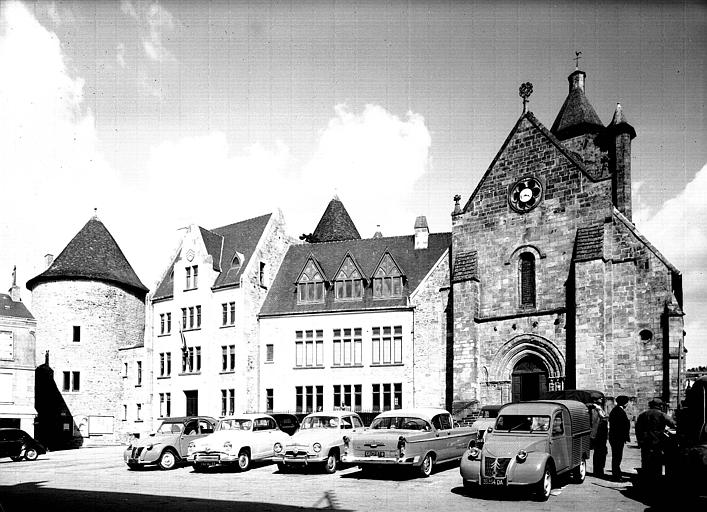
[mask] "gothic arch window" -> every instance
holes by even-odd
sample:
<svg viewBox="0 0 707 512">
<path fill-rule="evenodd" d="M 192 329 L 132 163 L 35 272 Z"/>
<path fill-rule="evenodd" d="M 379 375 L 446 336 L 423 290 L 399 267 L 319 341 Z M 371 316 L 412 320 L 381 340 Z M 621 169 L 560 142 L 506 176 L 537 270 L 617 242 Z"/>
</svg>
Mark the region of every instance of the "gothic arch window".
<svg viewBox="0 0 707 512">
<path fill-rule="evenodd" d="M 335 296 L 337 300 L 357 300 L 362 298 L 363 294 L 363 281 L 361 273 L 351 256 L 347 254 L 340 268 L 335 277 Z"/>
<path fill-rule="evenodd" d="M 324 302 L 324 278 L 318 266 L 312 258 L 310 258 L 301 273 L 297 281 L 297 285 L 298 303 L 319 303 Z"/>
<path fill-rule="evenodd" d="M 229 271 L 232 271 L 237 272 L 240 268 L 242 263 L 241 259 L 238 254 L 235 254 L 231 262 L 230 266 Z"/>
<path fill-rule="evenodd" d="M 373 275 L 373 295 L 374 299 L 397 297 L 401 297 L 403 290 L 403 276 L 399 268 L 394 261 L 390 254 L 386 252 Z"/>
<path fill-rule="evenodd" d="M 520 305 L 524 307 L 535 307 L 536 303 L 536 283 L 535 258 L 533 254 L 529 252 L 524 252 L 519 257 L 519 289 Z"/>
</svg>

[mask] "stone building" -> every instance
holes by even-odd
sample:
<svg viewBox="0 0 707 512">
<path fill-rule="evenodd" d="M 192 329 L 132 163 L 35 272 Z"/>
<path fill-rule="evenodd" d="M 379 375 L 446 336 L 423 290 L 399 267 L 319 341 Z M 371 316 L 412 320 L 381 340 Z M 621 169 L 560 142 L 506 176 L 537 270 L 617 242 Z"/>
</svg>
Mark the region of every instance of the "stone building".
<svg viewBox="0 0 707 512">
<path fill-rule="evenodd" d="M 454 348 L 453 377 L 454 399 L 496 403 L 537 398 L 544 390 L 568 388 L 598 389 L 613 397 L 622 394 L 637 398 L 640 404 L 657 395 L 675 405 L 678 378 L 684 361 L 681 273 L 640 233 L 632 221 L 631 186 L 631 140 L 637 135 L 618 104 L 609 126 L 604 126 L 585 95 L 585 72 L 576 69 L 569 77 L 569 93 L 550 131 L 530 111 L 522 114 L 463 208 L 457 201 L 452 217 Z"/>
<path fill-rule="evenodd" d="M 446 399 L 446 371 L 448 319 L 450 233 L 430 233 L 425 217 L 417 217 L 412 235 L 384 237 L 378 232 L 372 238 L 362 239 L 341 201 L 335 197 L 328 205 L 314 232 L 300 237 L 307 241 L 289 248 L 260 312 L 260 410 L 303 413 L 322 409 L 347 408 L 359 411 L 375 411 L 414 406 L 444 406 Z"/>
<path fill-rule="evenodd" d="M 196 225 L 187 227 L 175 257 L 166 270 L 150 301 L 150 321 L 147 335 L 152 351 L 151 369 L 154 375 L 153 414 L 155 418 L 197 414 L 216 417 L 256 410 L 258 402 L 257 380 L 259 363 L 257 314 L 261 307 L 282 259 L 292 241 L 286 233 L 282 215 L 280 211 L 209 230 Z"/>
<path fill-rule="evenodd" d="M 34 436 L 34 422 L 36 414 L 34 406 L 35 371 L 35 339 L 37 322 L 21 300 L 20 289 L 16 282 L 16 273 L 13 269 L 12 285 L 8 294 L 0 294 L 0 428 L 5 427 L 20 428 Z"/>
<path fill-rule="evenodd" d="M 38 370 L 36 396 L 39 429 L 44 440 L 50 447 L 63 444 L 86 445 L 114 442 L 143 429 L 142 425 L 150 420 L 141 405 L 150 401 L 150 374 L 128 381 L 125 371 L 126 361 L 133 367 L 130 372 L 137 373 L 140 366 L 147 368 L 147 354 L 144 347 L 146 288 L 141 282 L 114 239 L 100 220 L 94 215 L 68 244 L 55 260 L 47 256 L 47 269 L 27 282 L 27 287 L 32 293 L 32 305 L 37 321 L 36 358 L 44 363 Z M 125 408 L 127 392 L 135 404 L 131 410 Z"/>
</svg>

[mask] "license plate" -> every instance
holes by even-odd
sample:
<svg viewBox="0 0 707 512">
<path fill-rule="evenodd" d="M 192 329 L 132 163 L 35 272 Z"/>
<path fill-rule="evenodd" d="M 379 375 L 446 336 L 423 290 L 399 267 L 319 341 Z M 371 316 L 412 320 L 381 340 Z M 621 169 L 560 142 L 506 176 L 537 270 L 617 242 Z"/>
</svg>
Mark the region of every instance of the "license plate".
<svg viewBox="0 0 707 512">
<path fill-rule="evenodd" d="M 385 457 L 385 451 L 365 451 L 364 456 L 367 457 Z"/>
<path fill-rule="evenodd" d="M 506 478 L 498 478 L 486 477 L 482 477 L 482 484 L 485 485 L 489 485 L 502 486 L 506 485 Z"/>
</svg>

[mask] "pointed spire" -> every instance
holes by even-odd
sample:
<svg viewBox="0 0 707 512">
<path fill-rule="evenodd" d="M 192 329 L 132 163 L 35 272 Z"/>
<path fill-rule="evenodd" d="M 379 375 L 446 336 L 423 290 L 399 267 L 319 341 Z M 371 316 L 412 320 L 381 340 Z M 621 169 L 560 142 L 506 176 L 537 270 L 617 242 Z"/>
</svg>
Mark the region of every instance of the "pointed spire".
<svg viewBox="0 0 707 512">
<path fill-rule="evenodd" d="M 584 134 L 601 132 L 604 126 L 585 94 L 585 83 L 586 73 L 578 69 L 568 76 L 569 88 L 569 93 L 554 122 L 550 131 L 561 140 L 565 140 L 569 138 Z"/>
<path fill-rule="evenodd" d="M 632 139 L 636 137 L 636 133 L 634 128 L 629 124 L 627 120 L 622 107 L 620 103 L 617 103 L 615 111 L 612 120 L 607 128 L 611 131 L 615 133 L 628 133 Z"/>
<path fill-rule="evenodd" d="M 313 242 L 326 242 L 361 239 L 360 235 L 343 204 L 336 195 L 329 203 L 314 232 L 310 235 Z"/>
</svg>

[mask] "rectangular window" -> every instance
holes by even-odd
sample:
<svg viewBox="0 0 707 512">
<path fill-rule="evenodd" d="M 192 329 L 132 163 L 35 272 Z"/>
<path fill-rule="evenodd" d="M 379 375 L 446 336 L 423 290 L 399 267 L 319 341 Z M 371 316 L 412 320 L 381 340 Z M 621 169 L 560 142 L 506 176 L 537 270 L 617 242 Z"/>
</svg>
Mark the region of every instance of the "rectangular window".
<svg viewBox="0 0 707 512">
<path fill-rule="evenodd" d="M 199 372 L 201 368 L 201 349 L 200 345 L 195 347 L 190 347 L 182 353 L 182 373 L 192 373 Z"/>
<path fill-rule="evenodd" d="M 169 392 L 165 393 L 166 397 L 166 408 L 165 412 L 167 417 L 171 417 L 171 393 Z"/>
<path fill-rule="evenodd" d="M 224 372 L 228 370 L 228 355 L 227 346 L 222 346 L 222 371 L 225 371 Z"/>
<path fill-rule="evenodd" d="M 402 326 L 394 326 L 393 351 L 393 362 L 398 364 L 402 363 Z"/>
<path fill-rule="evenodd" d="M 168 312 L 166 315 L 167 324 L 166 327 L 166 332 L 167 334 L 171 333 L 172 320 L 171 319 L 171 312 Z"/>
<path fill-rule="evenodd" d="M 201 324 L 201 307 L 202 306 L 198 305 L 196 307 L 196 328 L 200 328 Z"/>
<path fill-rule="evenodd" d="M 190 307 L 188 308 L 189 312 L 189 328 L 192 329 L 195 327 L 194 307 Z"/>
<path fill-rule="evenodd" d="M 73 326 L 73 332 L 72 341 L 75 342 L 80 342 L 81 340 L 81 327 L 79 326 Z"/>
<path fill-rule="evenodd" d="M 227 408 L 227 390 L 222 388 L 221 393 L 221 417 L 226 416 Z"/>
<path fill-rule="evenodd" d="M 160 414 L 159 412 L 160 417 L 165 417 L 165 394 L 163 393 L 159 393 L 159 394 Z"/>
<path fill-rule="evenodd" d="M 229 326 L 235 324 L 235 302 L 231 302 L 227 303 L 222 303 L 222 326 Z"/>
<path fill-rule="evenodd" d="M 76 392 L 80 391 L 80 372 L 76 371 L 63 371 L 63 385 L 62 390 L 68 392 Z"/>
<path fill-rule="evenodd" d="M 186 270 L 186 284 L 185 289 L 187 289 L 187 290 L 192 288 L 191 283 L 191 267 L 186 267 L 185 272 Z"/>
<path fill-rule="evenodd" d="M 124 404 L 123 407 L 123 421 L 127 421 L 128 409 L 128 408 L 127 404 Z"/>
<path fill-rule="evenodd" d="M 295 362 L 297 367 L 302 367 L 304 362 L 303 353 L 304 346 L 303 339 L 303 331 L 296 331 L 296 338 L 295 342 L 296 352 Z"/>
<path fill-rule="evenodd" d="M 324 282 L 320 281 L 316 281 L 314 282 L 310 282 L 298 283 L 298 301 L 301 303 L 309 303 L 313 302 L 320 303 L 324 301 Z"/>
<path fill-rule="evenodd" d="M 401 409 L 402 407 L 402 383 L 395 383 L 394 386 L 394 399 L 393 408 L 396 409 Z"/>
<path fill-rule="evenodd" d="M 231 345 L 227 346 L 222 346 L 222 371 L 233 371 L 235 368 L 235 345 Z"/>
<path fill-rule="evenodd" d="M 258 277 L 260 286 L 265 287 L 266 287 L 266 279 L 265 270 L 266 266 L 265 262 L 260 261 L 259 266 L 259 275 Z"/>
<path fill-rule="evenodd" d="M 358 412 L 362 410 L 362 385 L 358 384 L 354 386 L 354 410 Z"/>
<path fill-rule="evenodd" d="M 128 376 L 128 369 L 129 365 L 128 362 L 124 362 L 124 367 L 123 378 L 127 378 Z"/>
<path fill-rule="evenodd" d="M 321 386 L 316 386 L 316 411 L 322 411 L 323 409 L 323 386 L 319 385 Z"/>
<path fill-rule="evenodd" d="M 234 415 L 235 411 L 235 389 L 229 389 L 229 401 L 228 414 L 230 415 Z"/>
<path fill-rule="evenodd" d="M 160 314 L 160 334 L 165 334 L 166 325 L 166 315 L 164 314 Z"/>
<path fill-rule="evenodd" d="M 235 345 L 230 345 L 229 348 L 229 357 L 230 369 L 231 371 L 235 370 L 235 355 L 236 357 L 235 349 Z"/>
<path fill-rule="evenodd" d="M 137 361 L 137 386 L 141 386 L 142 382 L 142 363 L 141 361 Z"/>
<path fill-rule="evenodd" d="M 402 364 L 403 360 L 402 347 L 403 349 L 402 326 L 373 327 L 372 331 L 372 364 Z"/>
<path fill-rule="evenodd" d="M 303 387 L 301 386 L 296 386 L 295 391 L 296 389 L 296 412 L 298 413 L 302 413 L 303 411 Z"/>
<path fill-rule="evenodd" d="M 380 359 L 380 328 L 375 326 L 372 330 L 372 364 L 380 364 L 381 360 Z"/>
<path fill-rule="evenodd" d="M 372 397 L 373 411 L 380 411 L 380 404 L 381 400 L 380 391 L 380 384 L 373 384 L 372 387 Z"/>
<path fill-rule="evenodd" d="M 316 367 L 323 366 L 323 330 L 309 330 L 305 331 L 296 331 L 296 338 L 295 343 L 296 351 L 295 364 L 299 367 Z"/>
<path fill-rule="evenodd" d="M 70 385 L 71 379 L 71 373 L 68 371 L 64 371 L 63 374 L 63 385 L 62 390 L 67 392 L 71 389 Z"/>
<path fill-rule="evenodd" d="M 198 266 L 194 265 L 196 266 L 193 266 L 193 288 L 198 288 Z"/>
<path fill-rule="evenodd" d="M 391 327 L 384 327 L 383 330 L 382 347 L 383 351 L 383 355 L 382 359 L 384 364 L 390 364 L 392 360 L 391 355 L 392 351 L 391 350 Z"/>
<path fill-rule="evenodd" d="M 274 360 L 274 345 L 272 344 L 266 344 L 266 362 L 272 363 Z"/>
<path fill-rule="evenodd" d="M 142 421 L 141 414 L 142 408 L 142 404 L 138 403 L 137 405 L 136 403 L 136 421 Z"/>
<path fill-rule="evenodd" d="M 333 386 L 334 408 L 337 409 L 341 407 L 341 385 L 335 385 Z"/>
<path fill-rule="evenodd" d="M 402 383 L 388 384 L 373 384 L 373 409 L 386 411 L 392 409 L 398 409 L 402 408 Z"/>
<path fill-rule="evenodd" d="M 196 370 L 197 372 L 200 371 L 201 367 L 201 348 L 199 347 L 195 347 L 196 353 Z"/>
<path fill-rule="evenodd" d="M 359 279 L 347 279 L 336 281 L 335 290 L 335 295 L 336 299 L 360 299 L 362 296 L 362 281 Z"/>
<path fill-rule="evenodd" d="M 333 364 L 336 366 L 342 365 L 346 366 L 355 365 L 360 365 L 362 362 L 362 328 L 355 328 L 353 329 L 335 329 L 333 339 L 333 355 L 334 359 Z"/>
<path fill-rule="evenodd" d="M 230 302 L 229 305 L 229 316 L 230 314 L 229 323 L 231 325 L 235 325 L 235 302 Z"/>
<path fill-rule="evenodd" d="M 161 377 L 165 376 L 166 368 L 166 366 L 165 353 L 161 353 L 159 354 L 160 364 L 160 377 Z"/>
<path fill-rule="evenodd" d="M 383 410 L 390 410 L 391 408 L 391 400 L 392 396 L 391 391 L 391 385 L 389 384 L 383 384 Z"/>
<path fill-rule="evenodd" d="M 222 303 L 222 326 L 224 326 L 228 325 L 228 314 L 227 305 L 226 303 Z"/>
<path fill-rule="evenodd" d="M 272 388 L 268 388 L 267 390 L 266 388 L 266 412 L 273 412 L 274 408 L 274 391 Z"/>
<path fill-rule="evenodd" d="M 167 353 L 166 354 L 166 376 L 170 376 L 171 374 L 171 353 L 169 352 Z"/>
<path fill-rule="evenodd" d="M 187 321 L 187 308 L 182 308 L 182 328 L 186 329 L 188 328 Z"/>
</svg>

